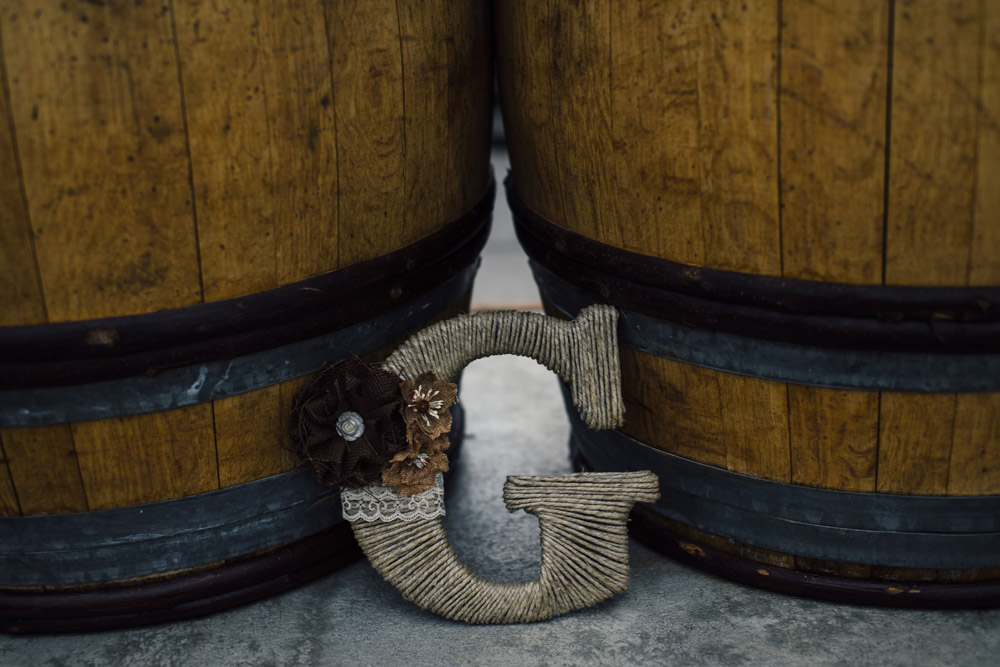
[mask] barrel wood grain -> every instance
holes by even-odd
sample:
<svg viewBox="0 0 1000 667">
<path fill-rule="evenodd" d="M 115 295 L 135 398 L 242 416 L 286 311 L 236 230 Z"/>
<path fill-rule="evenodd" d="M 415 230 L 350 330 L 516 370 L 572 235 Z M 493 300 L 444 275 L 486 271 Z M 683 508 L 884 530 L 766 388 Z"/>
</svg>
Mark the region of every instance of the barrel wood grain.
<svg viewBox="0 0 1000 667">
<path fill-rule="evenodd" d="M 884 284 L 965 286 L 970 278 L 975 210 L 982 55 L 983 2 L 936 3 L 932 2 L 909 2 L 896 4 L 893 48 L 893 83 L 889 121 L 894 140 L 890 144 Z M 882 434 L 879 456 L 879 487 L 897 493 L 948 494 L 948 465 L 954 444 L 952 435 L 958 398 L 953 395 L 904 396 L 883 393 L 881 410 Z"/>
<path fill-rule="evenodd" d="M 779 16 L 770 5 L 724 0 L 695 3 L 699 28 L 698 85 L 698 103 L 702 233 L 706 264 L 722 269 L 781 276 L 781 233 L 779 209 L 778 76 Z"/>
<path fill-rule="evenodd" d="M 956 394 L 907 394 L 882 391 L 880 409 L 877 490 L 881 493 L 932 495 L 948 495 L 949 463 L 953 446 Z"/>
<path fill-rule="evenodd" d="M 2 29 L 0 32 L 0 265 L 5 269 L 0 274 L 0 326 L 26 325 L 44 323 L 47 319 L 36 267 L 30 221 L 22 188 L 19 162 L 10 109 L 4 54 Z"/>
<path fill-rule="evenodd" d="M 339 264 L 346 265 L 382 254 L 391 243 L 379 231 L 378 221 L 402 219 L 405 199 L 405 182 L 401 177 L 405 164 L 405 130 L 401 110 L 404 106 L 401 64 L 401 48 L 394 37 L 398 34 L 398 20 L 394 2 L 381 1 L 369 3 L 337 2 L 328 10 L 334 87 L 337 92 L 334 99 L 338 132 L 339 186 Z"/>
<path fill-rule="evenodd" d="M 597 240 L 631 250 L 695 264 L 705 264 L 705 242 L 701 221 L 702 199 L 700 178 L 698 61 L 700 42 L 697 13 L 686 4 L 663 2 L 627 3 L 612 10 L 612 36 L 599 35 L 600 44 L 611 41 L 611 55 L 603 61 L 602 74 L 612 86 L 611 114 L 601 121 L 608 129 L 588 125 L 577 117 L 564 125 L 567 133 L 590 130 L 585 139 L 568 142 L 589 145 L 593 133 L 611 134 L 611 145 L 600 146 L 604 153 L 595 168 L 601 173 L 613 168 L 615 217 L 603 216 L 595 230 Z M 586 196 L 598 197 L 602 194 L 584 181 L 586 169 L 572 168 L 569 154 L 563 161 L 565 169 L 580 174 L 578 183 L 564 193 L 568 213 L 571 209 L 571 201 Z M 553 50 L 552 58 L 563 63 L 568 75 L 580 78 L 565 55 Z M 593 90 L 595 82 L 589 82 L 576 96 L 582 101 L 601 93 Z M 619 225 L 617 220 L 642 220 L 645 224 Z M 589 110 L 585 102 L 576 106 Z M 658 79 L 654 85 L 647 76 Z"/>
<path fill-rule="evenodd" d="M 73 424 L 72 428 L 89 510 L 97 510 L 157 501 L 219 489 L 211 405 L 200 404 L 165 412 Z"/>
<path fill-rule="evenodd" d="M 4 24 L 4 63 L 10 83 L 11 109 L 48 320 L 55 321 L 116 316 L 201 302 L 196 249 L 192 236 L 191 197 L 187 174 L 184 127 L 169 16 L 153 5 L 89 6 L 83 7 L 43 3 L 35 13 L 24 11 Z M 3 15 L 17 14 L 18 3 L 5 3 Z"/>
<path fill-rule="evenodd" d="M 618 225 L 608 225 L 607 221 L 615 219 L 613 180 L 606 166 L 613 155 L 614 130 L 612 126 L 614 87 L 608 66 L 612 47 L 610 34 L 612 17 L 616 14 L 607 3 L 563 3 L 549 18 L 551 51 L 550 68 L 556 113 L 552 127 L 559 147 L 559 162 L 562 168 L 562 198 L 564 214 L 580 233 L 600 239 L 607 230 L 618 236 Z"/>
<path fill-rule="evenodd" d="M 336 191 L 336 150 L 329 66 L 327 44 L 322 7 L 315 3 L 296 3 L 276 8 L 263 3 L 239 12 L 221 11 L 199 1 L 177 5 L 176 12 L 188 122 L 206 298 L 216 300 L 265 289 L 337 268 L 337 244 L 326 242 L 337 230 L 336 201 L 329 193 Z M 220 485 L 230 486 L 288 469 L 285 452 L 274 445 L 280 407 L 279 390 L 274 387 L 213 402 Z"/>
<path fill-rule="evenodd" d="M 447 114 L 449 145 L 461 144 L 465 150 L 448 150 L 447 188 L 442 188 L 440 183 L 433 186 L 445 201 L 444 219 L 451 220 L 463 213 L 482 196 L 484 186 L 492 174 L 489 158 L 492 142 L 493 102 L 493 16 L 482 2 L 449 2 L 443 4 L 449 32 L 442 38 L 443 46 L 447 53 L 447 65 L 449 73 L 445 90 L 448 99 Z M 507 174 L 496 174 L 501 181 Z"/>
<path fill-rule="evenodd" d="M 261 25 L 257 15 L 262 10 L 255 2 L 239 10 L 193 0 L 176 2 L 174 9 L 191 165 L 191 179 L 195 197 L 202 283 L 207 302 L 264 290 L 275 285 L 275 226 L 268 149 L 268 123 L 263 75 L 267 53 L 260 41 Z"/>
<path fill-rule="evenodd" d="M 965 286 L 967 280 L 973 222 L 977 157 L 977 106 L 979 98 L 982 17 L 979 12 L 983 3 L 975 1 L 941 3 L 930 1 L 897 3 L 893 52 L 893 79 L 890 123 L 893 139 L 889 153 L 890 166 L 888 186 L 885 275 L 885 284 Z"/>
<path fill-rule="evenodd" d="M 81 512 L 89 510 L 71 427 L 65 424 L 47 426 L 3 429 L 2 436 L 5 456 L 10 473 L 9 478 L 20 499 L 20 511 L 27 515 Z"/>
<path fill-rule="evenodd" d="M 735 374 L 711 372 L 717 384 L 721 401 L 720 414 L 726 445 L 726 470 L 782 482 L 791 482 L 792 463 L 788 413 L 788 392 L 784 383 L 760 380 Z"/>
<path fill-rule="evenodd" d="M 607 4 L 502 2 L 496 10 L 500 82 L 515 188 L 528 207 L 559 225 L 609 245 L 674 261 L 766 275 L 870 285 L 1000 285 L 1000 9 L 991 3 L 869 0 L 846 4 L 791 1 L 756 4 L 711 0 L 699 3 L 664 0 L 615 4 L 605 25 Z M 625 432 L 660 449 L 737 472 L 809 486 L 867 492 L 942 495 L 995 494 L 998 467 L 997 395 L 911 394 L 837 390 L 772 382 L 686 366 L 627 348 L 622 350 L 623 389 L 627 408 Z M 983 580 L 998 572 L 914 571 L 797 558 L 795 567 L 822 573 L 934 581 Z M 590 54 L 578 53 L 581 40 L 590 43 Z M 611 150 L 595 164 L 592 153 Z"/>
<path fill-rule="evenodd" d="M 255 391 L 214 401 L 213 408 L 219 487 L 224 488 L 294 469 L 296 462 L 290 451 L 281 446 L 285 441 L 283 427 L 284 421 L 281 384 Z"/>
<path fill-rule="evenodd" d="M 788 385 L 789 411 L 789 427 L 792 457 L 792 482 L 806 486 L 859 492 L 874 491 L 876 486 L 876 461 L 878 428 L 877 411 L 878 396 L 874 393 L 794 385 Z"/>
<path fill-rule="evenodd" d="M 965 394 L 958 397 L 955 414 L 955 426 L 949 472 L 948 493 L 956 495 L 987 495 L 1000 493 L 1000 459 L 997 452 L 997 444 L 1000 440 L 1000 394 Z"/>
<path fill-rule="evenodd" d="M 881 282 L 888 39 L 888 0 L 865 0 L 842 6 L 802 2 L 783 3 L 780 58 L 781 172 L 783 275 L 787 277 L 874 285 Z"/>
<path fill-rule="evenodd" d="M 198 258 L 193 236 L 192 203 L 187 168 L 184 126 L 170 16 L 158 7 L 141 6 L 61 8 L 50 6 L 5 24 L 5 66 L 19 75 L 10 88 L 22 170 L 49 321 L 125 315 L 200 302 L 202 296 L 198 276 Z M 112 423 L 94 422 L 74 426 L 70 441 L 63 436 L 39 450 L 60 455 L 71 442 L 80 460 L 80 470 L 60 465 L 51 472 L 64 471 L 59 485 L 71 489 L 82 478 L 90 510 L 170 496 L 170 489 L 157 488 L 151 497 L 144 496 L 145 488 L 116 488 L 120 471 L 138 469 L 150 474 L 170 470 L 172 456 L 181 460 L 202 457 L 205 443 L 192 438 L 173 442 L 155 435 L 187 426 L 183 414 L 155 414 L 137 418 L 144 424 L 116 446 L 123 433 Z M 57 495 L 53 502 L 21 500 L 22 511 L 32 507 L 48 511 L 72 506 Z M 171 476 L 180 489 L 208 490 L 218 486 Z"/>
<path fill-rule="evenodd" d="M 0 457 L 2 457 L 3 463 L 0 467 L 0 517 L 20 516 L 21 512 L 13 482 L 10 475 L 2 434 L 0 434 Z"/>
<path fill-rule="evenodd" d="M 622 346 L 620 352 L 625 410 L 625 422 L 621 429 L 627 435 L 664 451 L 710 465 L 726 467 L 726 437 L 721 416 L 721 403 L 718 386 L 711 370 L 688 365 Z"/>
<path fill-rule="evenodd" d="M 162 6 L 74 6 L 38 0 L 36 12 L 18 11 L 17 3 L 0 2 L 0 95 L 0 238 L 5 265 L 23 269 L 3 278 L 2 326 L 139 313 L 250 294 L 377 257 L 432 233 L 470 208 L 483 195 L 489 175 L 490 49 L 488 10 L 479 3 L 430 0 L 410 4 L 332 2 L 250 3 L 244 6 L 181 0 Z M 52 482 L 70 490 L 83 483 L 84 506 L 60 498 L 34 499 L 18 509 L 16 484 L 31 452 L 13 435 L 2 473 L 12 487 L 3 507 L 12 512 L 59 512 L 72 506 L 96 509 L 182 496 L 290 470 L 295 461 L 283 447 L 284 417 L 300 380 L 182 410 L 67 426 L 40 450 L 67 458 L 75 450 L 79 466 L 54 466 Z M 25 481 L 24 492 L 43 484 Z"/>
<path fill-rule="evenodd" d="M 881 282 L 888 39 L 889 30 L 888 1 L 874 0 L 839 6 L 787 2 L 781 5 L 780 72 L 782 274 L 788 277 L 854 283 Z M 878 444 L 878 396 L 870 394 L 788 385 L 792 482 L 804 485 L 858 491 L 874 491 Z M 810 571 L 848 576 L 868 576 L 870 568 L 796 557 L 797 567 Z"/>
<path fill-rule="evenodd" d="M 984 15 L 982 21 L 980 105 L 978 103 L 978 137 L 975 212 L 969 268 L 968 285 L 1000 285 L 1000 224 L 997 213 L 1000 209 L 1000 9 L 993 3 L 983 3 Z"/>
<path fill-rule="evenodd" d="M 340 267 L 336 243 L 338 224 L 336 193 L 339 173 L 337 157 L 338 150 L 333 86 L 324 6 L 311 0 L 279 3 L 261 3 L 258 15 L 262 81 L 268 129 L 268 182 L 274 229 L 276 284 L 287 284 Z"/>
<path fill-rule="evenodd" d="M 805 486 L 860 492 L 876 491 L 878 444 L 878 393 L 853 391 L 788 384 L 787 388 L 789 405 L 788 411 L 791 455 L 791 482 Z M 871 566 L 795 556 L 797 569 L 823 574 L 859 578 L 871 576 Z"/>
<path fill-rule="evenodd" d="M 435 188 L 449 179 L 448 156 L 436 148 L 449 143 L 449 128 L 447 123 L 441 122 L 425 125 L 425 118 L 447 118 L 449 104 L 448 85 L 448 57 L 447 40 L 455 41 L 455 35 L 449 33 L 446 16 L 430 2 L 419 2 L 395 3 L 399 41 L 399 63 L 404 114 L 402 151 L 404 159 L 403 169 L 407 174 L 404 193 L 402 223 L 398 232 L 403 239 L 416 240 L 432 231 L 439 220 L 446 219 L 445 209 L 449 203 L 435 193 Z"/>
<path fill-rule="evenodd" d="M 550 220 L 565 225 L 559 155 L 555 127 L 558 110 L 552 102 L 553 88 L 553 69 L 551 59 L 551 39 L 555 19 L 548 3 L 538 3 L 533 20 L 524 20 L 522 7 L 512 2 L 494 2 L 497 37 L 497 59 L 502 59 L 506 66 L 499 82 L 505 128 L 513 128 L 505 135 L 512 162 L 517 164 L 517 190 L 528 205 Z"/>
</svg>

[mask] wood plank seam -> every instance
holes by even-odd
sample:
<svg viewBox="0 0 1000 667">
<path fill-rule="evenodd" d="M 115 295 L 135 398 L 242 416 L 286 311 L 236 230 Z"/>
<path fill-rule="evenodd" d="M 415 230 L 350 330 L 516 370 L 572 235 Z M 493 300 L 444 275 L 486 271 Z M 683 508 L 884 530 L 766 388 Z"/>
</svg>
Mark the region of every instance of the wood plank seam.
<svg viewBox="0 0 1000 667">
<path fill-rule="evenodd" d="M 184 136 L 187 165 L 189 194 L 191 202 L 194 247 L 197 264 L 201 301 L 205 302 L 204 272 L 202 267 L 201 246 L 198 229 L 198 222 L 197 199 L 194 184 L 194 161 L 192 156 L 185 89 L 183 82 L 183 77 L 179 45 L 179 37 L 176 27 L 176 22 L 174 8 L 174 0 L 170 0 L 168 5 L 170 14 L 171 34 L 173 41 L 179 93 L 179 99 Z"/>
<path fill-rule="evenodd" d="M 23 208 L 24 221 L 27 227 L 28 240 L 35 271 L 35 279 L 38 294 L 41 298 L 39 304 L 45 322 L 49 320 L 48 309 L 41 277 L 41 273 L 33 230 L 31 223 L 31 215 L 25 186 L 25 182 L 13 113 L 8 73 L 6 64 L 2 29 L 0 29 L 0 83 L 3 87 L 3 95 L 5 103 L 4 111 L 9 129 L 11 145 L 15 162 L 19 185 L 19 190 Z"/>
<path fill-rule="evenodd" d="M 10 470 L 6 453 L 4 447 L 2 437 L 0 437 L 0 459 L 3 463 L 2 473 L 6 476 L 7 480 L 6 484 L 10 490 L 16 511 L 18 516 L 23 516 L 20 499 L 18 495 L 16 486 L 14 484 L 13 477 Z"/>
<path fill-rule="evenodd" d="M 555 89 L 552 69 L 549 69 L 547 79 L 549 86 L 549 108 L 555 110 L 557 116 L 555 120 L 558 123 L 562 116 L 559 103 L 555 96 Z M 570 220 L 567 214 L 567 195 L 565 191 L 565 179 L 560 179 L 558 195 L 560 206 L 562 210 L 563 220 Z M 562 174 L 565 170 L 561 167 L 559 155 L 559 143 L 556 139 L 555 133 L 548 133 L 552 140 L 553 158 L 557 173 Z M 556 62 L 556 56 L 552 29 L 546 32 L 548 39 L 548 50 L 550 62 Z M 552 15 L 552 0 L 549 0 L 546 4 L 545 24 L 551 25 Z"/>
<path fill-rule="evenodd" d="M 895 30 L 895 0 L 889 0 L 888 17 L 886 92 L 884 153 L 882 241 L 882 284 L 887 285 L 888 249 L 891 171 L 891 131 L 894 60 Z"/>
<path fill-rule="evenodd" d="M 955 440 L 956 432 L 959 427 L 958 412 L 959 394 L 955 393 L 952 406 L 952 413 L 955 417 L 952 422 L 951 435 L 951 441 L 949 445 L 948 459 L 949 463 L 945 471 L 944 488 L 946 493 L 950 492 L 951 486 L 951 472 L 952 466 L 950 465 L 955 447 Z"/>
<path fill-rule="evenodd" d="M 328 3 L 323 3 L 324 35 L 327 47 L 328 67 L 330 79 L 330 105 L 332 110 L 333 128 L 336 192 L 341 192 L 340 178 L 341 172 L 339 154 L 340 145 L 338 132 L 337 111 L 337 87 L 332 84 L 335 80 L 334 71 L 335 64 L 332 41 L 330 37 L 331 33 L 331 25 L 329 13 L 332 6 Z M 340 238 L 340 197 L 337 195 L 334 208 L 336 217 L 335 223 L 337 231 L 336 248 L 337 255 L 334 264 L 338 267 L 343 265 L 340 254 L 342 245 Z"/>
<path fill-rule="evenodd" d="M 609 135 L 614 147 L 615 134 L 614 121 L 615 117 L 614 108 L 614 61 L 613 57 L 614 41 L 614 11 L 608 11 L 608 74 L 609 96 L 612 101 L 611 110 L 609 114 Z M 619 196 L 616 191 L 611 198 L 611 208 L 615 221 L 622 220 L 619 203 Z M 616 225 L 618 232 L 617 245 L 622 246 L 624 242 L 624 232 Z M 620 164 L 615 160 L 612 175 L 616 183 L 619 177 L 617 168 Z"/>
<path fill-rule="evenodd" d="M 401 181 L 403 185 L 403 202 L 407 199 L 406 189 L 407 185 L 406 169 L 407 165 L 406 149 L 407 145 L 406 132 L 406 96 L 405 87 L 406 71 L 404 58 L 402 21 L 400 15 L 399 0 L 394 1 L 397 23 L 398 45 L 400 60 L 400 89 L 401 107 L 404 117 L 400 123 L 402 156 L 401 165 Z M 406 239 L 406 212 L 407 208 L 404 204 L 400 209 L 399 230 L 399 236 Z"/>
<path fill-rule="evenodd" d="M 783 26 L 783 0 L 777 0 L 776 4 L 777 20 L 777 36 L 775 50 L 775 82 L 776 146 L 776 165 L 777 173 L 776 184 L 778 205 L 777 209 L 779 264 L 780 275 L 785 276 L 784 220 L 784 210 L 785 206 L 782 202 L 782 176 L 783 172 L 782 157 L 782 100 Z M 788 399 L 786 385 L 786 404 Z M 789 446 L 789 454 L 791 457 L 791 446 Z"/>
<path fill-rule="evenodd" d="M 983 101 L 985 70 L 985 56 L 987 47 L 986 38 L 986 26 L 987 22 L 982 2 L 979 13 L 982 18 L 979 27 L 979 48 L 977 87 L 975 99 L 978 113 L 974 137 L 974 164 L 978 166 L 980 161 L 982 128 L 986 111 Z M 979 180 L 980 170 L 975 168 L 972 175 L 972 189 L 969 238 L 967 246 L 966 278 L 965 285 L 971 285 L 974 261 L 974 256 L 978 203 Z"/>
<path fill-rule="evenodd" d="M 880 464 L 882 448 L 882 420 L 883 414 L 882 410 L 883 398 L 883 392 L 877 392 L 876 406 L 875 433 L 874 466 L 874 480 L 875 486 L 873 490 L 877 492 L 880 488 Z"/>
<path fill-rule="evenodd" d="M 792 427 L 792 417 L 790 389 L 790 385 L 785 383 L 786 420 L 786 425 L 788 437 L 788 455 L 789 459 L 788 468 L 789 472 L 788 481 L 796 480 L 795 459 L 795 450 L 793 446 L 792 437 L 793 432 Z"/>
</svg>

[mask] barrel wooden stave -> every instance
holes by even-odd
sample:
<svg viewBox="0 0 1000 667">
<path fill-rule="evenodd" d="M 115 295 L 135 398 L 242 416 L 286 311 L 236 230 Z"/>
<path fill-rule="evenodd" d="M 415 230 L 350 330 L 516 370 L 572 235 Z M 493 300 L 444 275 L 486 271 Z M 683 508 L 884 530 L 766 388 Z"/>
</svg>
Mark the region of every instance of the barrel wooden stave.
<svg viewBox="0 0 1000 667">
<path fill-rule="evenodd" d="M 743 3 L 713 0 L 707 2 L 553 3 L 500 3 L 496 15 L 501 93 L 515 189 L 530 209 L 558 225 L 614 247 L 697 266 L 800 279 L 857 284 L 967 286 L 1000 284 L 997 150 L 1000 59 L 993 45 L 1000 29 L 1000 9 L 988 4 L 868 1 L 833 7 L 800 2 Z M 918 394 L 830 389 L 769 381 L 689 366 L 626 347 L 621 353 L 627 416 L 624 432 L 661 449 L 725 469 L 783 482 L 851 491 L 941 495 L 979 495 L 1000 493 L 1000 431 L 994 423 L 999 394 Z M 776 564 L 857 577 L 897 577 L 902 570 L 816 561 L 779 554 L 769 559 Z M 925 572 L 921 576 L 956 581 L 998 576 L 986 569 L 976 572 Z"/>
<path fill-rule="evenodd" d="M 67 4 L 40 0 L 29 7 L 3 2 L 0 24 L 0 59 L 6 78 L 0 127 L 0 234 L 6 270 L 0 280 L 0 324 L 10 326 L 137 314 L 250 294 L 377 257 L 431 234 L 472 207 L 487 186 L 490 118 L 489 30 L 484 8 L 477 3 L 417 2 L 397 14 L 395 3 L 301 2 L 240 7 L 189 0 L 168 6 Z M 97 510 L 190 495 L 288 471 L 296 463 L 284 444 L 283 418 L 301 381 L 292 381 L 216 401 L 159 413 L 64 425 L 0 429 L 0 513 L 10 516 Z"/>
</svg>

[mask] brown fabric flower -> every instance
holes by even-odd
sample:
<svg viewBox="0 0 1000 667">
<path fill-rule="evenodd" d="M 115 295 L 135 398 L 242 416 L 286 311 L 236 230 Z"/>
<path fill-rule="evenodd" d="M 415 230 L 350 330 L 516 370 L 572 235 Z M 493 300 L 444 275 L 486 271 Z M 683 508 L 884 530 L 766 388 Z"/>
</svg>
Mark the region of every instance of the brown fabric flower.
<svg viewBox="0 0 1000 667">
<path fill-rule="evenodd" d="M 411 496 L 426 490 L 433 486 L 437 471 L 446 472 L 449 468 L 448 456 L 443 453 L 430 454 L 422 453 L 415 458 L 398 461 L 394 461 L 382 474 L 382 484 L 393 487 L 401 496 Z"/>
<path fill-rule="evenodd" d="M 409 460 L 414 459 L 422 453 L 429 455 L 435 454 L 443 452 L 449 448 L 450 442 L 446 434 L 433 438 L 418 430 L 414 433 L 407 436 L 408 441 L 407 448 L 394 455 L 392 459 L 393 462 Z"/>
<path fill-rule="evenodd" d="M 407 436 L 412 440 L 415 433 L 420 433 L 433 439 L 450 432 L 452 421 L 449 409 L 457 400 L 457 385 L 448 382 L 437 380 L 432 372 L 422 373 L 415 381 L 406 380 L 401 383 L 400 388 L 405 403 L 403 415 L 407 425 Z"/>
<path fill-rule="evenodd" d="M 401 413 L 400 377 L 353 357 L 323 368 L 294 399 L 290 420 L 290 430 L 295 452 L 321 484 L 358 487 L 378 482 L 394 456 L 407 449 L 406 426 Z"/>
<path fill-rule="evenodd" d="M 400 386 L 403 403 L 401 414 L 406 424 L 407 447 L 394 456 L 390 465 L 382 474 L 382 483 L 393 488 L 401 495 L 408 496 L 427 490 L 434 484 L 436 472 L 448 471 L 448 459 L 444 452 L 450 445 L 447 435 L 453 425 L 449 409 L 457 398 L 457 385 L 443 381 L 438 381 L 431 372 L 420 375 L 415 381 L 403 381 Z"/>
</svg>

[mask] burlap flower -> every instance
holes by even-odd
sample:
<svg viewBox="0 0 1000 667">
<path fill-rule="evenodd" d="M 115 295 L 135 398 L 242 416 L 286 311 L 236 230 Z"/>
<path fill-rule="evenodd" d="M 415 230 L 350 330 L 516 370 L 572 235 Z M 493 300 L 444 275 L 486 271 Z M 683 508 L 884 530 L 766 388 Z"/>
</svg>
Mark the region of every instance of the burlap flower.
<svg viewBox="0 0 1000 667">
<path fill-rule="evenodd" d="M 396 492 L 403 496 L 411 496 L 426 490 L 433 486 L 437 471 L 446 472 L 449 468 L 448 456 L 443 453 L 437 453 L 431 454 L 421 453 L 417 457 L 393 462 L 382 474 L 382 483 L 394 488 Z"/>
<path fill-rule="evenodd" d="M 437 380 L 432 372 L 427 372 L 420 375 L 415 381 L 405 380 L 400 387 L 405 403 L 403 415 L 407 425 L 407 435 L 411 440 L 417 432 L 434 439 L 449 432 L 453 423 L 449 409 L 457 400 L 457 385 L 448 382 Z"/>
<path fill-rule="evenodd" d="M 435 438 L 431 437 L 418 430 L 407 436 L 407 447 L 393 456 L 392 461 L 394 462 L 414 459 L 421 454 L 431 455 L 443 452 L 449 448 L 450 442 L 447 435 L 441 435 Z"/>
<path fill-rule="evenodd" d="M 401 383 L 400 390 L 403 403 L 401 414 L 406 424 L 407 447 L 394 456 L 390 465 L 382 474 L 382 483 L 393 488 L 401 495 L 408 496 L 427 490 L 434 484 L 436 471 L 448 471 L 448 459 L 444 452 L 450 445 L 447 435 L 453 425 L 449 409 L 457 398 L 457 385 L 443 381 L 438 381 L 431 372 L 421 374 L 415 381 L 406 380 Z"/>
<path fill-rule="evenodd" d="M 401 413 L 400 378 L 371 364 L 367 364 L 356 358 L 351 358 L 322 369 L 294 400 L 290 420 L 291 437 L 296 453 L 321 484 L 360 487 L 380 481 L 383 471 L 397 454 L 407 450 L 406 426 Z"/>
</svg>

